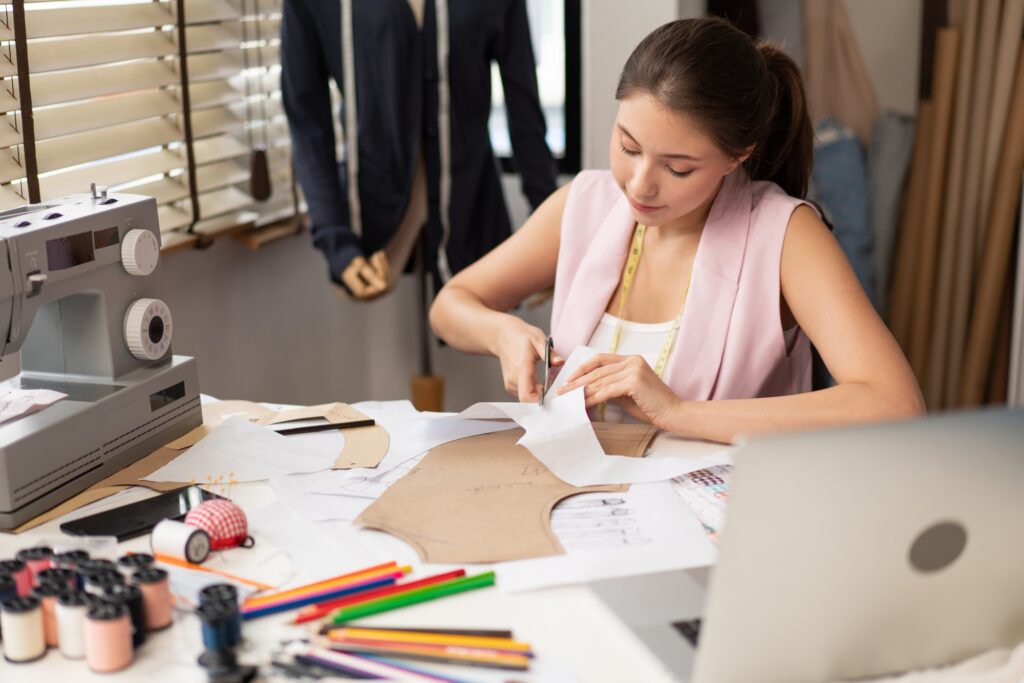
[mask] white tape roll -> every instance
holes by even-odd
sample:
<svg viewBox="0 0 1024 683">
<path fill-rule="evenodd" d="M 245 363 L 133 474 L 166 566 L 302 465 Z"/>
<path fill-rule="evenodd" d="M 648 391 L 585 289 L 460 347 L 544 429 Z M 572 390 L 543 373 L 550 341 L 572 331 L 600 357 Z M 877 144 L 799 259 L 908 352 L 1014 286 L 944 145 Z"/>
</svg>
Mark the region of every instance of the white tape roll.
<svg viewBox="0 0 1024 683">
<path fill-rule="evenodd" d="M 154 528 L 151 537 L 151 547 L 155 555 L 162 555 L 196 564 L 202 563 L 209 555 L 211 547 L 210 537 L 204 530 L 175 520 L 168 520 L 160 521 Z"/>
</svg>

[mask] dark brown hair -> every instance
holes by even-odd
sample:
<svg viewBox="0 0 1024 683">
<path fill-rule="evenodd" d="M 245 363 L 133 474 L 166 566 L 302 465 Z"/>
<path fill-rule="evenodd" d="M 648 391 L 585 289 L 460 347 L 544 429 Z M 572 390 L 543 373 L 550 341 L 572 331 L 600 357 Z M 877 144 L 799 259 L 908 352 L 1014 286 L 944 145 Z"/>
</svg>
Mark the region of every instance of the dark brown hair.
<svg viewBox="0 0 1024 683">
<path fill-rule="evenodd" d="M 798 67 L 788 55 L 767 43 L 756 44 L 744 33 L 726 21 L 713 16 L 669 22 L 645 37 L 624 65 L 616 93 L 619 100 L 639 92 L 650 94 L 668 108 L 691 117 L 723 152 L 733 158 L 742 156 L 752 145 L 755 150 L 743 164 L 751 179 L 774 181 L 792 196 L 804 198 L 812 164 L 813 133 L 806 106 L 802 80 Z"/>
</svg>

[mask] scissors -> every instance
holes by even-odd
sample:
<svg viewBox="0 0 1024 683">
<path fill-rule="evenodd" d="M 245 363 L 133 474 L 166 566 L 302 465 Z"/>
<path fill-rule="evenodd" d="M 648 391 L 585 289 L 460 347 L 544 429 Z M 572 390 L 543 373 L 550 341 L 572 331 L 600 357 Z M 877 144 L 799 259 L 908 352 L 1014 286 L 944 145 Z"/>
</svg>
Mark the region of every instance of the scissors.
<svg viewBox="0 0 1024 683">
<path fill-rule="evenodd" d="M 544 353 L 544 367 L 543 388 L 538 405 L 543 406 L 545 397 L 549 389 L 550 385 L 551 363 L 553 348 L 553 341 L 552 337 L 548 336 L 546 341 Z"/>
</svg>

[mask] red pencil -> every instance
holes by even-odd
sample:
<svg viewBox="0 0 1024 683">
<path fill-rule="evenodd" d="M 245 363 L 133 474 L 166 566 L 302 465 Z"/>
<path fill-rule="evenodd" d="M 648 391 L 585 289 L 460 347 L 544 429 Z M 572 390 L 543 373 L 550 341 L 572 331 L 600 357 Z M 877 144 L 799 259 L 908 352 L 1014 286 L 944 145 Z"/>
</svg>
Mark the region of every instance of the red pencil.
<svg viewBox="0 0 1024 683">
<path fill-rule="evenodd" d="M 465 576 L 465 570 L 460 569 L 409 582 L 381 588 L 316 604 L 303 609 L 297 616 L 293 623 L 300 624 L 319 619 L 326 616 L 338 608 L 406 591 Z"/>
</svg>

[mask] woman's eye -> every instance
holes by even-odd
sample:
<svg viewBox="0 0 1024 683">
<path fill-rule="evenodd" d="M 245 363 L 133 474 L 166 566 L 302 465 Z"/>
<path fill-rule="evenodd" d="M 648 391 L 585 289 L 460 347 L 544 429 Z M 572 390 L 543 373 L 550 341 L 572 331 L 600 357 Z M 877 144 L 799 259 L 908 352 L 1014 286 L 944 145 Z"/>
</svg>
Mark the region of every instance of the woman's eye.
<svg viewBox="0 0 1024 683">
<path fill-rule="evenodd" d="M 693 173 L 694 169 L 683 171 L 678 171 L 674 169 L 669 166 L 666 166 L 667 170 L 675 177 L 684 177 L 688 176 Z"/>
<path fill-rule="evenodd" d="M 632 150 L 627 148 L 620 142 L 620 147 L 623 153 L 629 156 L 635 156 L 640 154 L 639 150 Z"/>
</svg>

